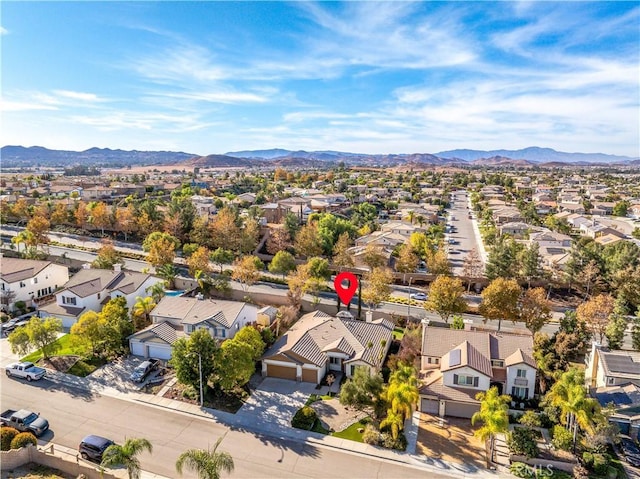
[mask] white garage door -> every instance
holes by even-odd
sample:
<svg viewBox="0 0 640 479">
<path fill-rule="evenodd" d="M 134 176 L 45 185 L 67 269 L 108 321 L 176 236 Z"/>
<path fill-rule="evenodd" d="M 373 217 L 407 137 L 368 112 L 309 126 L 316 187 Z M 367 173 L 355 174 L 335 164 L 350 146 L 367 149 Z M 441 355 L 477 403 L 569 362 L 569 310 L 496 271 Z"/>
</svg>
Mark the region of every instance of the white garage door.
<svg viewBox="0 0 640 479">
<path fill-rule="evenodd" d="M 148 349 L 149 357 L 158 359 L 162 359 L 167 360 L 171 359 L 172 348 L 168 345 L 153 345 L 149 344 Z"/>
<path fill-rule="evenodd" d="M 140 356 L 144 356 L 145 347 L 144 344 L 136 340 L 136 341 L 131 340 L 133 341 L 130 341 L 130 346 L 131 354 L 133 355 Z"/>
<path fill-rule="evenodd" d="M 429 414 L 433 414 L 437 415 L 439 412 L 439 402 L 438 400 L 426 399 L 422 399 L 421 404 L 421 412 Z"/>
</svg>

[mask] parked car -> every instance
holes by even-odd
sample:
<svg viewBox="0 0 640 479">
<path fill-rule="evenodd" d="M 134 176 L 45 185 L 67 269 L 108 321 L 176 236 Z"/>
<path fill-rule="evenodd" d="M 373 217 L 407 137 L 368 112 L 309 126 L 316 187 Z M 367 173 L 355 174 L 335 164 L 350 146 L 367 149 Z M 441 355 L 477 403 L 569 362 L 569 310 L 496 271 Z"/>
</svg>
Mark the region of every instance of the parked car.
<svg viewBox="0 0 640 479">
<path fill-rule="evenodd" d="M 36 367 L 33 363 L 29 362 L 22 362 L 20 363 L 13 363 L 6 366 L 5 370 L 8 377 L 16 377 L 26 379 L 27 381 L 38 380 L 45 376 L 46 370 L 42 368 Z"/>
<path fill-rule="evenodd" d="M 5 335 L 9 334 L 17 328 L 23 326 L 27 324 L 31 318 L 14 318 L 2 324 L 2 331 Z"/>
<path fill-rule="evenodd" d="M 148 375 L 153 371 L 157 369 L 159 365 L 159 359 L 150 359 L 143 362 L 137 366 L 131 375 L 130 379 L 135 382 L 143 382 Z"/>
<path fill-rule="evenodd" d="M 621 437 L 621 447 L 624 454 L 627 462 L 631 465 L 635 467 L 640 467 L 640 448 L 632 439 L 625 437 Z"/>
<path fill-rule="evenodd" d="M 425 301 L 427 299 L 427 295 L 425 293 L 419 292 L 417 293 L 413 293 L 409 295 L 410 299 L 421 301 Z"/>
<path fill-rule="evenodd" d="M 100 463 L 102 461 L 102 457 L 106 449 L 115 443 L 111 440 L 97 435 L 89 435 L 83 438 L 78 447 L 78 451 L 83 459 Z"/>
<path fill-rule="evenodd" d="M 12 427 L 22 432 L 31 432 L 38 437 L 45 433 L 49 429 L 49 424 L 47 420 L 40 417 L 39 413 L 35 413 L 25 409 L 15 410 L 7 409 L 0 416 L 0 424 Z"/>
</svg>

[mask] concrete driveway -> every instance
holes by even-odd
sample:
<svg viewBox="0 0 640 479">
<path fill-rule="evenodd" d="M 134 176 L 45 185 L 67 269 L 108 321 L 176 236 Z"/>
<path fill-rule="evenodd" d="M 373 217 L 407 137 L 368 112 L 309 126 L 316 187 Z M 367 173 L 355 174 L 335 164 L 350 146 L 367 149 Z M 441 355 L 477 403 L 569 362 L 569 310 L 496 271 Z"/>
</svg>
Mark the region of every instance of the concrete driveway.
<svg viewBox="0 0 640 479">
<path fill-rule="evenodd" d="M 143 362 L 143 358 L 132 356 L 125 358 L 121 358 L 113 362 L 108 363 L 94 371 L 88 378 L 94 383 L 107 388 L 114 389 L 122 393 L 133 392 L 138 392 L 144 385 L 148 381 L 158 373 L 153 371 L 142 383 L 135 383 L 129 379 L 130 375 L 139 364 Z"/>
<path fill-rule="evenodd" d="M 296 411 L 304 405 L 310 394 L 316 392 L 314 384 L 274 378 L 265 378 L 243 406 L 236 413 L 236 418 L 245 424 L 257 423 L 266 429 L 277 431 L 283 428 L 291 428 L 291 420 Z"/>
</svg>

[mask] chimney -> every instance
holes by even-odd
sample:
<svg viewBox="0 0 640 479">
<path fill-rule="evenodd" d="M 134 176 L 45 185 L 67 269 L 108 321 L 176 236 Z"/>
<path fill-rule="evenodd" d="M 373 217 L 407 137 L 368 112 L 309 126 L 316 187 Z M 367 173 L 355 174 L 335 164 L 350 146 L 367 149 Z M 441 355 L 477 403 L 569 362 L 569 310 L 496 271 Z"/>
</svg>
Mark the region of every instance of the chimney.
<svg viewBox="0 0 640 479">
<path fill-rule="evenodd" d="M 85 263 L 82 265 L 82 269 L 89 270 L 87 269 L 91 269 L 91 264 L 89 263 Z"/>
<path fill-rule="evenodd" d="M 196 299 L 201 301 L 204 300 L 204 295 L 200 292 L 196 294 Z"/>
<path fill-rule="evenodd" d="M 114 272 L 116 272 L 118 273 L 122 271 L 122 264 L 120 263 L 114 263 L 113 268 Z"/>
<path fill-rule="evenodd" d="M 373 320 L 372 316 L 372 312 L 371 311 L 367 311 L 365 314 L 365 321 L 368 322 L 372 322 Z"/>
</svg>

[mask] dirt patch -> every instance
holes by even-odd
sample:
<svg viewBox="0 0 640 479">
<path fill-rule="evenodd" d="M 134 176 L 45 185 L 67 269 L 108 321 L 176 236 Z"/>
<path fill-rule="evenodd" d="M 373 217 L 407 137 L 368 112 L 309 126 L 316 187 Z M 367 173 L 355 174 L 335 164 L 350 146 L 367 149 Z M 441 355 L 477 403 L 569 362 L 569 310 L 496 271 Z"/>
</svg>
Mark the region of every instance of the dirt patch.
<svg viewBox="0 0 640 479">
<path fill-rule="evenodd" d="M 335 431 L 341 431 L 345 429 L 362 418 L 367 417 L 367 413 L 350 408 L 348 408 L 339 403 L 338 399 L 316 401 L 310 405 L 316 412 L 324 427 L 327 429 Z"/>
<path fill-rule="evenodd" d="M 484 443 L 474 436 L 474 428 L 470 425 L 470 419 L 448 418 L 441 424 L 439 418 L 426 414 L 421 414 L 420 425 L 418 435 L 416 452 L 431 458 L 474 467 L 478 469 L 484 469 L 486 465 Z"/>
<path fill-rule="evenodd" d="M 204 399 L 204 407 L 215 409 L 235 414 L 242 406 L 249 396 L 249 393 L 243 389 L 238 391 L 234 394 L 216 394 L 209 387 Z M 166 391 L 163 397 L 184 402 L 189 404 L 200 405 L 199 393 L 191 388 L 177 383 Z"/>
<path fill-rule="evenodd" d="M 80 359 L 80 356 L 68 355 L 66 356 L 54 356 L 48 359 L 41 359 L 38 363 L 41 367 L 65 373 Z"/>
<path fill-rule="evenodd" d="M 72 479 L 76 476 L 69 475 L 55 469 L 53 469 L 37 464 L 32 463 L 7 471 L 2 471 L 1 478 L 4 479 Z"/>
</svg>

